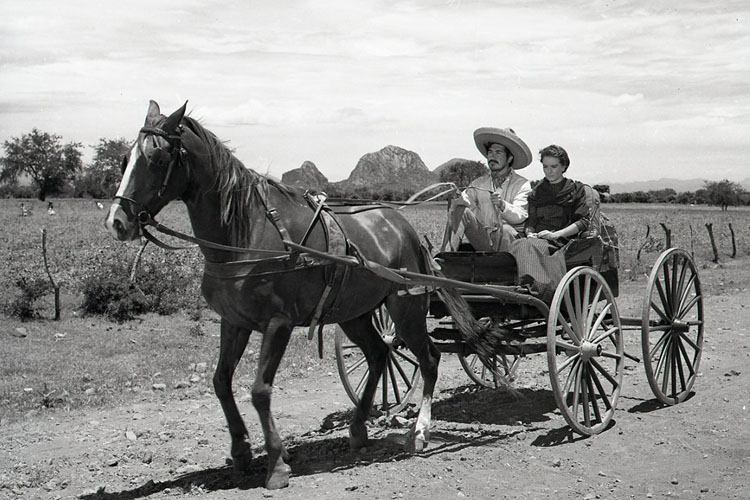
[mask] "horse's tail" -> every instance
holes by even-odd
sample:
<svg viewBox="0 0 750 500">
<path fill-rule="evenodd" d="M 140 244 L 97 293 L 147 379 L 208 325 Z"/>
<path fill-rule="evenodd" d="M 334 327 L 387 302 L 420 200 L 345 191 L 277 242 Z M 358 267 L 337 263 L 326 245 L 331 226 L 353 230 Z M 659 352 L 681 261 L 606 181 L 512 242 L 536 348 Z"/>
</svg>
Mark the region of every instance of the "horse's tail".
<svg viewBox="0 0 750 500">
<path fill-rule="evenodd" d="M 468 303 L 457 288 L 447 287 L 437 287 L 436 293 L 448 310 L 459 332 L 467 344 L 471 346 L 484 365 L 493 372 L 498 383 L 515 394 L 516 390 L 511 387 L 511 381 L 501 372 L 495 357 L 500 352 L 506 353 L 513 350 L 512 342 L 522 340 L 511 331 L 495 326 L 491 320 L 478 320 L 474 315 Z M 422 246 L 424 258 L 430 273 L 436 276 L 443 277 L 440 266 L 430 254 L 426 248 Z"/>
</svg>

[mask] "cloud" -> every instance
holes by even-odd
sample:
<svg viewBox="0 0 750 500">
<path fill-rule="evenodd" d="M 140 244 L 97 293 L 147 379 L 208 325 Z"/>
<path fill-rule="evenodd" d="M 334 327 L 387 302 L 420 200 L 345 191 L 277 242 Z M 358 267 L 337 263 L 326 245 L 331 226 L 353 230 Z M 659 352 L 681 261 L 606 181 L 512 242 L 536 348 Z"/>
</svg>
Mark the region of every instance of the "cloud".
<svg viewBox="0 0 750 500">
<path fill-rule="evenodd" d="M 636 102 L 643 101 L 644 97 L 642 93 L 636 94 L 622 94 L 616 97 L 612 101 L 613 106 L 619 106 L 631 104 Z"/>
</svg>

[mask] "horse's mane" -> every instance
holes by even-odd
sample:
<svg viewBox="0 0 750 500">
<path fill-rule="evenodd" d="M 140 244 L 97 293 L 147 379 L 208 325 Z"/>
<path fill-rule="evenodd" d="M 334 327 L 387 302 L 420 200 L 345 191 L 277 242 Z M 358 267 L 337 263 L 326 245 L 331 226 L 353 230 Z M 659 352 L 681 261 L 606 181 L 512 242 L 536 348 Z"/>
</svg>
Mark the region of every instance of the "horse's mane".
<svg viewBox="0 0 750 500">
<path fill-rule="evenodd" d="M 231 244 L 236 245 L 248 245 L 252 226 L 251 216 L 253 212 L 260 213 L 265 217 L 265 205 L 270 186 L 275 188 L 286 197 L 292 198 L 295 194 L 289 187 L 266 177 L 245 166 L 221 140 L 216 137 L 213 133 L 202 126 L 196 119 L 186 116 L 184 120 L 185 125 L 205 143 L 210 155 L 210 160 L 215 176 L 213 189 L 218 191 L 220 199 L 221 221 L 229 229 Z"/>
</svg>

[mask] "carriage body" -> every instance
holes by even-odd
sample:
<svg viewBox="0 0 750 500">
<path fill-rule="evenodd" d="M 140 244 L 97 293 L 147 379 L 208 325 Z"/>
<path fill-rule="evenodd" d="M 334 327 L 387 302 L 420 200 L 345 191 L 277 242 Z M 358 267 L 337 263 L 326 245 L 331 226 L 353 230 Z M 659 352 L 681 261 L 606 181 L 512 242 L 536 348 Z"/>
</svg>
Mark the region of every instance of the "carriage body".
<svg viewBox="0 0 750 500">
<path fill-rule="evenodd" d="M 492 388 L 501 388 L 514 379 L 516 368 L 525 355 L 546 353 L 551 384 L 558 407 L 573 430 L 584 435 L 600 433 L 610 425 L 621 389 L 626 358 L 640 363 L 639 357 L 625 351 L 623 333 L 628 330 L 640 329 L 643 360 L 649 384 L 658 400 L 669 405 L 684 401 L 691 394 L 702 352 L 703 332 L 702 297 L 697 269 L 688 253 L 679 249 L 668 249 L 659 256 L 650 275 L 640 317 L 620 317 L 615 300 L 619 293 L 617 231 L 602 214 L 591 231 L 571 241 L 563 249 L 567 270 L 550 303 L 531 297 L 529 289 L 519 286 L 515 258 L 508 252 L 478 252 L 470 250 L 438 253 L 434 257 L 439 273 L 453 282 L 476 319 L 489 322 L 522 340 L 498 346 L 490 366 L 478 357 L 472 345 L 465 341 L 449 308 L 435 290 L 429 295 L 430 335 L 441 352 L 456 353 L 468 376 L 477 384 Z M 380 405 L 383 410 L 394 412 L 405 407 L 418 380 L 418 373 L 409 359 L 404 357 L 385 310 L 381 308 L 373 317 L 392 351 L 389 377 L 383 376 Z M 337 339 L 337 356 L 342 380 L 351 398 L 356 398 L 356 389 L 347 382 L 347 371 L 354 359 L 345 360 L 343 344 Z M 393 382 L 395 378 L 402 377 L 400 384 Z"/>
</svg>

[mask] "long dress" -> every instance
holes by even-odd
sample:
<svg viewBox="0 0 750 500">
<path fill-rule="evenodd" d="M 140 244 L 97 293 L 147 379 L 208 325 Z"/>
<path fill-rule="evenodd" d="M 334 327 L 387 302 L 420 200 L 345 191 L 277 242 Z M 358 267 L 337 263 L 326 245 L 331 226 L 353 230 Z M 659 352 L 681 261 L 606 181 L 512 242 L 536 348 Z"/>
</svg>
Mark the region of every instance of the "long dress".
<svg viewBox="0 0 750 500">
<path fill-rule="evenodd" d="M 545 179 L 534 188 L 529 196 L 529 215 L 526 225 L 526 232 L 538 232 L 543 230 L 556 231 L 564 228 L 575 222 L 580 232 L 588 228 L 590 218 L 591 208 L 586 202 L 585 188 L 582 183 L 565 178 L 561 183 L 551 184 Z M 517 264 L 519 285 L 527 287 L 531 293 L 546 302 L 550 302 L 558 284 L 566 272 L 566 266 L 563 248 L 569 240 L 564 238 L 554 241 L 538 238 L 522 238 L 512 242 L 508 251 L 515 257 Z"/>
</svg>

